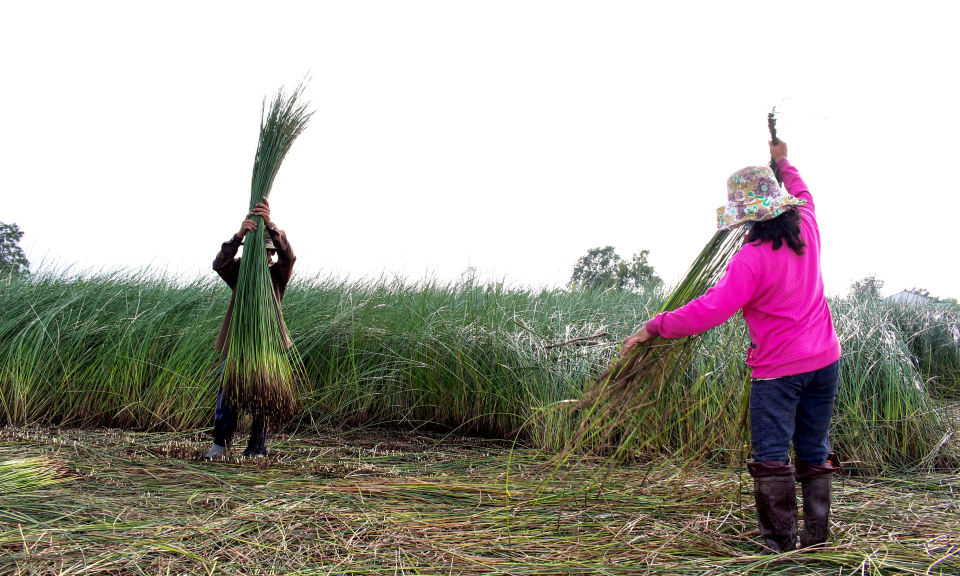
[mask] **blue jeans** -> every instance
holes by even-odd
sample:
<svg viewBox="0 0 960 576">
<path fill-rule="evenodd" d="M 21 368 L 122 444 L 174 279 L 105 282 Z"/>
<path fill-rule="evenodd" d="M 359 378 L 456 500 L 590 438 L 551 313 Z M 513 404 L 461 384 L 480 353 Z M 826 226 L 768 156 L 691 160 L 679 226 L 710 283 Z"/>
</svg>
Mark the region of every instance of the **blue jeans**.
<svg viewBox="0 0 960 576">
<path fill-rule="evenodd" d="M 819 370 L 768 380 L 752 380 L 750 398 L 751 440 L 755 462 L 770 461 L 788 462 L 791 439 L 797 459 L 818 466 L 825 464 L 830 451 L 829 429 L 838 388 L 839 360 Z"/>
<path fill-rule="evenodd" d="M 215 419 L 213 431 L 214 443 L 225 448 L 230 443 L 238 425 L 238 410 L 228 404 L 223 393 L 223 377 L 226 359 L 223 360 L 220 371 L 220 383 L 215 410 Z M 246 450 L 266 454 L 266 445 L 268 425 L 263 421 L 254 417 Z"/>
</svg>

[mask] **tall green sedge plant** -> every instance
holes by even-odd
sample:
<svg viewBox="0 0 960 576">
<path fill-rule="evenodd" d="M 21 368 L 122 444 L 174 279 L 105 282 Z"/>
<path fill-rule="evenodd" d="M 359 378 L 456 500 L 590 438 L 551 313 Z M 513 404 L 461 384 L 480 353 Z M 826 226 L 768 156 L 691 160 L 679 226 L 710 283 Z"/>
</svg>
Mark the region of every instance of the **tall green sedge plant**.
<svg viewBox="0 0 960 576">
<path fill-rule="evenodd" d="M 399 278 L 351 282 L 341 277 L 296 277 L 283 299 L 284 320 L 304 362 L 308 381 L 299 381 L 300 427 L 374 425 L 408 428 L 436 427 L 489 437 L 508 438 L 523 422 L 522 440 L 554 454 L 563 449 L 578 427 L 568 411 L 549 407 L 569 407 L 582 399 L 586 384 L 607 367 L 616 342 L 662 307 L 662 297 L 621 291 L 566 291 L 485 285 L 468 280 L 411 283 Z M 81 273 L 40 267 L 29 276 L 0 281 L 0 425 L 185 430 L 204 426 L 211 418 L 210 394 L 215 394 L 221 362 L 212 346 L 230 289 L 209 276 L 192 279 L 150 269 Z M 840 390 L 832 430 L 833 444 L 844 461 L 861 460 L 860 468 L 912 467 L 926 461 L 956 469 L 959 451 L 955 437 L 937 448 L 956 421 L 953 400 L 931 398 L 929 392 L 956 385 L 944 368 L 960 365 L 960 350 L 954 346 L 958 320 L 927 316 L 922 309 L 852 296 L 830 299 L 830 307 L 843 350 Z M 700 338 L 690 369 L 659 392 L 661 437 L 672 454 L 684 459 L 704 454 L 713 437 L 723 438 L 710 449 L 710 459 L 737 458 L 746 441 L 736 428 L 743 414 L 746 324 L 735 318 Z M 942 333 L 926 347 L 914 349 L 915 339 Z M 555 344 L 605 332 L 608 336 L 563 345 Z M 944 355 L 937 362 L 929 355 L 938 350 Z"/>
<path fill-rule="evenodd" d="M 250 411 L 254 416 L 280 423 L 288 421 L 297 411 L 296 377 L 300 363 L 295 349 L 287 351 L 283 335 L 285 330 L 279 302 L 271 277 L 265 246 L 265 228 L 262 217 L 254 215 L 257 230 L 247 233 L 235 296 L 223 384 L 227 401 L 233 405 Z M 287 152 L 306 126 L 312 114 L 301 100 L 305 85 L 301 82 L 291 94 L 285 94 L 282 88 L 277 92 L 268 111 L 264 99 L 259 140 L 252 176 L 249 210 L 253 211 L 256 204 L 269 197 L 275 177 Z"/>
</svg>

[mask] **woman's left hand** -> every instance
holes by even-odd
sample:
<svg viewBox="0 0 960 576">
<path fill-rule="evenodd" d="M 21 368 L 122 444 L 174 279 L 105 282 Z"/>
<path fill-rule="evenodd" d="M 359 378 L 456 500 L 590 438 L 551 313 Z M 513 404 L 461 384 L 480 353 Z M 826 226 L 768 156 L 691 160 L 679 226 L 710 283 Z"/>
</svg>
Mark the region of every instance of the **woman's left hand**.
<svg viewBox="0 0 960 576">
<path fill-rule="evenodd" d="M 648 332 L 644 326 L 634 334 L 623 340 L 624 345 L 621 351 L 621 356 L 626 356 L 635 344 L 645 342 L 651 339 L 654 336 Z"/>
</svg>

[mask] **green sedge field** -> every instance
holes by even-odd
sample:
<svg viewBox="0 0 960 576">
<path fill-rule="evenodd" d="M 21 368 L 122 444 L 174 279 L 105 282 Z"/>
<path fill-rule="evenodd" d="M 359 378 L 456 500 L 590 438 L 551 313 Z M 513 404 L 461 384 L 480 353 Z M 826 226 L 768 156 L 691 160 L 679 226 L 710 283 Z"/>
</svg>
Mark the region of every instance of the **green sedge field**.
<svg viewBox="0 0 960 576">
<path fill-rule="evenodd" d="M 745 327 L 736 318 L 701 338 L 694 363 L 655 402 L 663 425 L 646 431 L 634 460 L 613 465 L 602 457 L 557 459 L 579 415 L 568 408 L 615 354 L 617 344 L 660 306 L 660 293 L 549 291 L 471 282 L 345 281 L 326 277 L 296 280 L 284 300 L 284 317 L 307 371 L 299 393 L 303 409 L 296 421 L 271 439 L 268 460 L 202 463 L 217 385 L 218 358 L 212 347 L 230 292 L 210 280 L 185 280 L 146 272 L 87 274 L 42 272 L 0 283 L 0 573 L 49 574 L 543 574 L 576 573 L 765 574 L 960 574 L 960 446 L 955 435 L 960 376 L 958 314 L 951 309 L 897 306 L 871 299 L 833 298 L 830 304 L 845 353 L 832 437 L 847 471 L 836 483 L 831 546 L 777 557 L 759 556 L 743 425 Z"/>
</svg>

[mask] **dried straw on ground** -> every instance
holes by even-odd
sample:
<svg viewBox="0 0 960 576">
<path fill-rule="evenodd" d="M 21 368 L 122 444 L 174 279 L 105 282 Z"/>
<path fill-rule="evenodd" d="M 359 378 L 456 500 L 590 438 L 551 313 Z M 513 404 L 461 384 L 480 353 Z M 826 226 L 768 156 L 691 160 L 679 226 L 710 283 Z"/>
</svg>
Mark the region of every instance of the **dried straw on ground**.
<svg viewBox="0 0 960 576">
<path fill-rule="evenodd" d="M 0 574 L 385 574 L 669 574 L 673 575 L 792 574 L 893 574 L 944 575 L 960 573 L 960 479 L 954 474 L 915 474 L 899 477 L 851 477 L 835 482 L 834 533 L 828 546 L 776 556 L 760 556 L 752 500 L 742 472 L 709 467 L 686 469 L 667 459 L 621 468 L 612 478 L 608 491 L 587 494 L 577 490 L 579 476 L 537 492 L 543 459 L 536 451 L 516 451 L 509 485 L 505 483 L 508 452 L 501 444 L 474 438 L 441 439 L 432 435 L 373 432 L 277 439 L 271 458 L 257 463 L 237 461 L 210 465 L 197 462 L 207 443 L 200 435 L 133 433 L 110 430 L 66 431 L 0 428 Z"/>
</svg>

